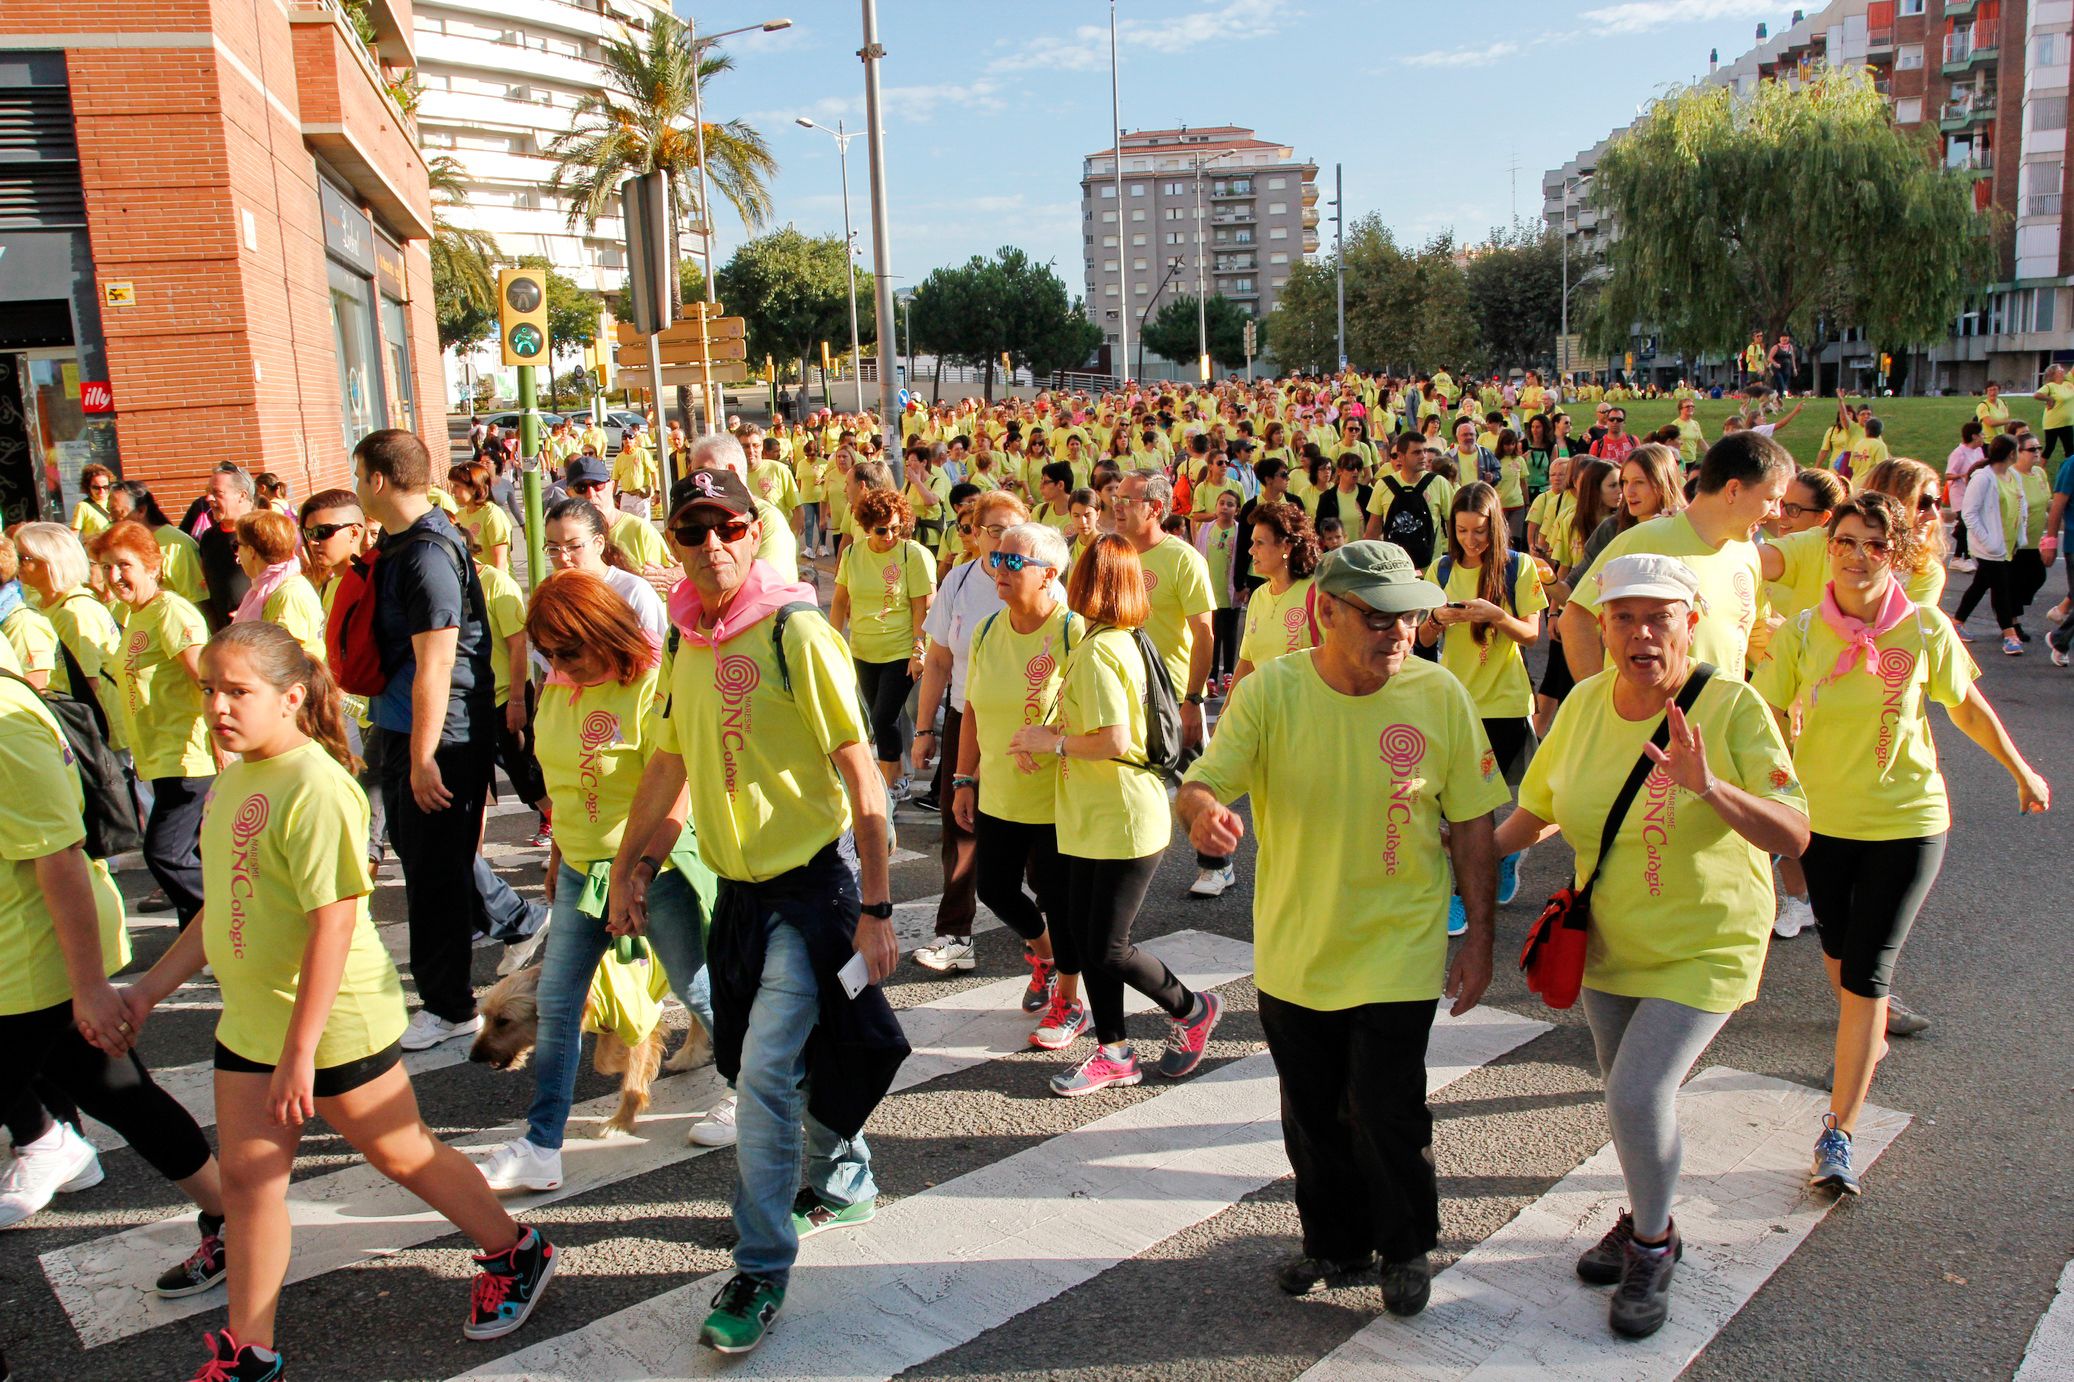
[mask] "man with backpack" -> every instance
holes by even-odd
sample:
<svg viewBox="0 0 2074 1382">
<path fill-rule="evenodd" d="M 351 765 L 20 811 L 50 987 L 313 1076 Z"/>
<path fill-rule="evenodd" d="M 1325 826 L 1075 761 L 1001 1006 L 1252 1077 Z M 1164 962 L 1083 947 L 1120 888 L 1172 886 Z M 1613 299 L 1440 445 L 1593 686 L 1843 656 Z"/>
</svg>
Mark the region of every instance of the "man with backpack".
<svg viewBox="0 0 2074 1382">
<path fill-rule="evenodd" d="M 1442 475 L 1424 469 L 1424 441 L 1416 433 L 1399 433 L 1391 445 L 1391 468 L 1381 475 L 1371 494 L 1365 538 L 1386 540 L 1401 548 L 1420 571 L 1430 567 L 1457 488 Z"/>
</svg>

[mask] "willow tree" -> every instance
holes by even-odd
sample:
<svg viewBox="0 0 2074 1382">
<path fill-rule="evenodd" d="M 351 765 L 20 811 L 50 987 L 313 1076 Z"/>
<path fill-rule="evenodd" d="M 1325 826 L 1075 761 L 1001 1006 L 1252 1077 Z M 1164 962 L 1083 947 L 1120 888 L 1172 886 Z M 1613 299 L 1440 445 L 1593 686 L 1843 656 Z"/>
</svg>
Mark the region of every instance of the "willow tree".
<svg viewBox="0 0 2074 1382">
<path fill-rule="evenodd" d="M 1885 346 L 1920 346 L 1943 338 L 1968 295 L 1992 273 L 1993 215 L 1975 212 L 1971 174 L 1939 166 L 1933 131 L 1901 129 L 1863 71 L 1819 68 L 1797 86 L 1766 80 L 1744 95 L 1722 86 L 1690 87 L 1655 103 L 1601 158 L 1591 198 L 1619 225 L 1592 335 L 1595 347 L 1618 351 L 1635 323 L 1655 329 L 1673 349 L 1722 354 L 1740 348 L 1754 330 L 1811 337 L 1817 311 L 1827 311 L 1829 326 L 1856 325 Z"/>
</svg>

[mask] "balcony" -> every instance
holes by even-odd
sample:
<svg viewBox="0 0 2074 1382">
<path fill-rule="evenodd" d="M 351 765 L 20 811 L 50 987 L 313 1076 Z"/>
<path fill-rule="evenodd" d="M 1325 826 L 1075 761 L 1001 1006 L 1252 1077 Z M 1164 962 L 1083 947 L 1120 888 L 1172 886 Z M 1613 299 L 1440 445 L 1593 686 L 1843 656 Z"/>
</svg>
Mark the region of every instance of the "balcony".
<svg viewBox="0 0 2074 1382">
<path fill-rule="evenodd" d="M 1992 145 L 1956 145 L 1947 149 L 1945 163 L 1946 168 L 1966 171 L 1979 175 L 1992 174 L 1994 159 Z"/>
<path fill-rule="evenodd" d="M 1257 257 L 1249 254 L 1240 256 L 1219 256 L 1215 262 L 1212 271 L 1218 274 L 1241 273 L 1252 273 L 1258 269 Z"/>
<path fill-rule="evenodd" d="M 1315 207 L 1305 207 L 1301 214 L 1301 223 L 1305 229 L 1314 229 L 1320 224 L 1320 214 Z"/>
<path fill-rule="evenodd" d="M 1893 26 L 1889 25 L 1869 28 L 1867 32 L 1868 50 L 1868 60 L 1891 60 L 1895 44 L 1895 32 Z"/>
<path fill-rule="evenodd" d="M 432 211 L 426 164 L 418 149 L 418 130 L 389 93 L 387 82 L 340 9 L 310 0 L 298 0 L 289 15 L 304 143 L 327 160 L 391 229 L 406 238 L 423 239 L 432 235 Z"/>
<path fill-rule="evenodd" d="M 1991 85 L 1979 88 L 1955 88 L 1952 96 L 1939 111 L 1939 125 L 1942 132 L 1951 133 L 1960 130 L 1977 121 L 1991 120 L 1995 117 L 1998 100 L 1998 90 Z"/>
<path fill-rule="evenodd" d="M 1234 208 L 1213 213 L 1208 219 L 1211 225 L 1252 225 L 1257 223 L 1257 214 L 1249 208 Z"/>
<path fill-rule="evenodd" d="M 2051 193 L 2034 193 L 2027 198 L 2025 215 L 2034 218 L 2043 217 L 2058 218 L 2062 212 L 2062 194 L 2058 192 Z"/>
<path fill-rule="evenodd" d="M 1232 184 L 1214 183 L 1209 190 L 1209 197 L 1214 200 L 1249 199 L 1255 195 L 1250 182 Z"/>
<path fill-rule="evenodd" d="M 1999 57 L 1999 48 L 1992 43 L 1977 47 L 1970 31 L 1961 31 L 1947 35 L 1944 41 L 1942 72 L 1947 76 L 1961 75 L 1975 67 L 1996 63 Z"/>
</svg>

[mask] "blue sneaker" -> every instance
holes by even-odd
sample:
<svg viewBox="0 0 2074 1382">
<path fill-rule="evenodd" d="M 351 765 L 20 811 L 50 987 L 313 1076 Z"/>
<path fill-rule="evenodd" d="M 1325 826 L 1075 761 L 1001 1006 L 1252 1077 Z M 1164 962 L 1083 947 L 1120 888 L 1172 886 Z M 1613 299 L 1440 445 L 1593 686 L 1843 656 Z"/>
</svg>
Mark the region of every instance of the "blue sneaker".
<svg viewBox="0 0 2074 1382">
<path fill-rule="evenodd" d="M 1525 851 L 1518 851 L 1503 857 L 1499 865 L 1496 901 L 1498 905 L 1507 905 L 1515 899 L 1519 890 L 1519 863 Z"/>
<path fill-rule="evenodd" d="M 1451 937 L 1459 937 L 1467 933 L 1466 905 L 1458 894 L 1450 897 L 1447 927 L 1447 934 Z"/>
<path fill-rule="evenodd" d="M 1810 1187 L 1834 1189 L 1841 1195 L 1857 1196 L 1862 1188 L 1852 1168 L 1852 1138 L 1837 1127 L 1835 1114 L 1829 1113 L 1824 1116 L 1825 1129 L 1816 1142 L 1813 1166 L 1809 1181 Z"/>
</svg>

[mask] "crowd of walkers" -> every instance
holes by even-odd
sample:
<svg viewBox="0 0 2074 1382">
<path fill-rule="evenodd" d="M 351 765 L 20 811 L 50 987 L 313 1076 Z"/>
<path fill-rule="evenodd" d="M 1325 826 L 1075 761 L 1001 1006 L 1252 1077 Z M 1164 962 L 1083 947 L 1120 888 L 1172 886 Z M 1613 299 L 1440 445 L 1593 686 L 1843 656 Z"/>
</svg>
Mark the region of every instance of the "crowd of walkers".
<svg viewBox="0 0 2074 1382">
<path fill-rule="evenodd" d="M 278 479 L 225 465 L 178 524 L 143 485 L 90 466 L 74 522 L 22 524 L 0 546 L 0 756 L 21 806 L 0 820 L 0 1111 L 15 1151 L 0 1175 L 0 1227 L 101 1178 L 81 1114 L 110 1125 L 198 1208 L 199 1244 L 158 1281 L 167 1296 L 229 1288 L 201 1378 L 280 1379 L 274 1324 L 291 1248 L 286 1192 L 302 1127 L 317 1116 L 477 1244 L 466 1336 L 496 1339 L 526 1322 L 562 1256 L 497 1195 L 559 1188 L 581 1042 L 607 989 L 637 1067 L 665 990 L 682 1000 L 729 1088 L 688 1135 L 735 1151 L 735 1267 L 699 1332 L 719 1352 L 753 1350 L 783 1306 L 801 1238 L 870 1222 L 878 1194 L 865 1128 L 910 1051 L 880 984 L 898 968 L 889 875 L 897 812 L 937 812 L 944 884 L 922 970 L 972 972 L 980 904 L 1021 938 L 1030 1045 L 1065 1056 L 1048 1087 L 1063 1098 L 1195 1072 L 1225 1012 L 1132 934 L 1178 826 L 1196 857 L 1190 898 L 1231 890 L 1249 835 L 1260 1021 L 1278 1073 L 1303 1242 L 1275 1282 L 1295 1295 L 1377 1279 L 1390 1313 L 1423 1309 L 1441 1220 L 1424 1060 L 1439 1004 L 1465 1014 L 1491 983 L 1497 909 L 1516 900 L 1524 853 L 1561 836 L 1588 936 L 1573 979 L 1593 1036 L 1629 1206 L 1576 1265 L 1630 1337 L 1663 1325 L 1678 1257 L 1676 1090 L 1728 1019 L 1757 995 L 1770 943 L 1814 925 L 1837 1008 L 1829 1110 L 1811 1136 L 1810 1185 L 1860 1194 L 1851 1140 L 1888 1038 L 1929 1024 L 1890 997 L 1902 945 L 1937 876 L 1951 822 L 1929 703 L 2008 769 L 2025 812 L 2050 798 L 1983 695 L 1962 624 L 1983 597 L 2016 655 L 2074 484 L 2039 489 L 2040 443 L 1991 393 L 1944 472 L 1879 447 L 1879 420 L 1843 405 L 1814 465 L 1796 465 L 1765 389 L 1709 444 L 1683 396 L 1677 422 L 1641 439 L 1626 431 L 1625 391 L 1520 381 L 1460 385 L 1443 370 L 908 408 L 893 463 L 862 416 L 625 440 L 609 462 L 598 427 L 548 439 L 553 481 L 530 592 L 514 578 L 509 446 L 489 432 L 464 464 L 438 467 L 413 433 L 376 431 L 353 451 L 353 483 L 291 506 Z M 455 1040 L 509 1065 L 518 1014 L 534 1022 L 526 1131 L 473 1164 L 423 1124 L 401 1058 Z M 144 1062 L 153 1009 L 198 980 L 216 984 L 216 1150 Z M 545 902 L 520 897 L 482 857 L 486 806 L 507 787 L 537 819 Z M 179 938 L 138 975 L 108 858 L 137 847 Z M 401 864 L 413 1011 L 368 906 L 389 849 Z M 1165 1015 L 1165 1043 L 1141 1058 L 1124 1020 L 1127 989 Z M 470 965 L 478 935 L 504 942 L 498 986 L 479 996 Z M 1976 574 L 1953 617 L 1938 608 L 1948 562 Z M 2039 395 L 2064 415 L 2074 390 L 2053 377 Z"/>
</svg>

